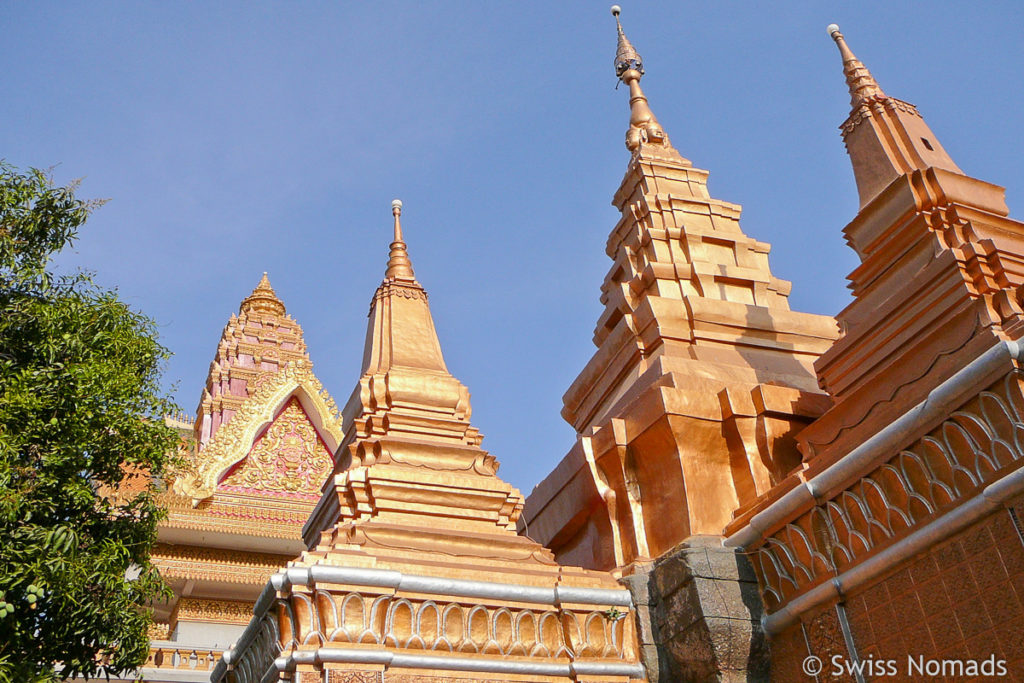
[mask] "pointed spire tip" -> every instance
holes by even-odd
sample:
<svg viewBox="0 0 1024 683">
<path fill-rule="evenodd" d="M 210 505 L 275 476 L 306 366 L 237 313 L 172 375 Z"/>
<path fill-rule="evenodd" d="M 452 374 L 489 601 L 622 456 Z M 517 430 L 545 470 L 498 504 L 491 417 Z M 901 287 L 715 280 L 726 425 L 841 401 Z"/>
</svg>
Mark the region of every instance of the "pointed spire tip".
<svg viewBox="0 0 1024 683">
<path fill-rule="evenodd" d="M 851 97 L 851 105 L 854 110 L 869 99 L 886 97 L 884 93 L 869 71 L 859 59 L 853 54 L 840 30 L 838 25 L 833 23 L 827 27 L 827 31 L 838 47 L 843 63 L 844 75 L 846 79 Z"/>
<path fill-rule="evenodd" d="M 616 77 L 630 88 L 630 107 L 631 111 L 630 126 L 626 135 L 626 146 L 631 151 L 637 150 L 643 142 L 651 143 L 666 147 L 672 147 L 667 136 L 655 117 L 641 88 L 639 82 L 644 73 L 644 68 L 642 59 L 626 36 L 618 19 L 621 8 L 614 4 L 611 11 L 616 20 L 617 34 L 617 46 L 614 62 Z"/>
<path fill-rule="evenodd" d="M 268 273 L 264 271 L 258 283 L 250 295 L 244 299 L 240 306 L 239 312 L 254 311 L 267 314 L 284 315 L 285 311 L 284 305 L 277 296 L 270 283 Z"/>
<path fill-rule="evenodd" d="M 385 278 L 399 278 L 413 281 L 414 275 L 411 262 L 408 257 L 406 245 L 403 238 L 400 217 L 402 212 L 403 202 L 397 198 L 391 203 L 394 220 L 394 235 L 391 247 Z"/>
</svg>

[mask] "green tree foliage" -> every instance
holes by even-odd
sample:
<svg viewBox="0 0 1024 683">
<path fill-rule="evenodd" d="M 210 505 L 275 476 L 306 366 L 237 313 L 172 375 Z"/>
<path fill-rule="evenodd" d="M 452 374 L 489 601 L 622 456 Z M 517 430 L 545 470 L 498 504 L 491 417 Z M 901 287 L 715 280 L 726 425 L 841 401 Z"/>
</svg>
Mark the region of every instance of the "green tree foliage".
<svg viewBox="0 0 1024 683">
<path fill-rule="evenodd" d="M 148 653 L 147 630 L 152 616 L 140 607 L 169 594 L 149 559 L 161 511 L 154 497 L 178 438 L 159 418 L 174 409 L 159 387 L 159 370 L 169 353 L 157 343 L 154 323 L 93 283 L 88 274 L 56 275 L 49 269 L 50 256 L 70 244 L 94 205 L 75 198 L 74 187 L 57 187 L 40 171 L 21 172 L 0 162 L 0 680 L 41 681 L 127 672 L 140 665 Z"/>
</svg>

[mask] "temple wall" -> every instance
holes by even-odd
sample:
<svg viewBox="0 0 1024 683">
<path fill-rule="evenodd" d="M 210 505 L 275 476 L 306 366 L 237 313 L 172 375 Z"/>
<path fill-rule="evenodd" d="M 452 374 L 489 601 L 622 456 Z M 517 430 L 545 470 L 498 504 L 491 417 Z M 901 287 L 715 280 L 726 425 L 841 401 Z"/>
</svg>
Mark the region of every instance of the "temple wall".
<svg viewBox="0 0 1024 683">
<path fill-rule="evenodd" d="M 245 624 L 232 624 L 209 622 L 197 622 L 178 620 L 174 635 L 174 640 L 183 643 L 203 643 L 212 649 L 226 649 L 232 645 L 245 629 Z"/>
<path fill-rule="evenodd" d="M 908 669 L 907 656 L 929 660 L 1005 660 L 1006 674 L 1003 680 L 1024 680 L 1024 541 L 1011 516 L 1011 509 L 1019 520 L 1024 514 L 1024 500 L 1018 500 L 1012 507 L 1000 509 L 919 556 L 912 557 L 882 579 L 849 595 L 843 605 L 852 646 L 847 645 L 840 613 L 833 602 L 801 617 L 799 621 L 771 639 L 773 681 L 809 681 L 802 669 L 803 660 L 811 654 L 821 659 L 825 668 L 818 680 L 855 681 L 850 675 L 832 676 L 832 657 L 865 663 L 865 674 L 885 660 L 893 660 L 896 674 L 890 676 L 891 666 L 873 676 L 865 675 L 865 680 L 910 681 L 928 677 Z M 961 672 L 948 669 L 955 676 Z"/>
</svg>

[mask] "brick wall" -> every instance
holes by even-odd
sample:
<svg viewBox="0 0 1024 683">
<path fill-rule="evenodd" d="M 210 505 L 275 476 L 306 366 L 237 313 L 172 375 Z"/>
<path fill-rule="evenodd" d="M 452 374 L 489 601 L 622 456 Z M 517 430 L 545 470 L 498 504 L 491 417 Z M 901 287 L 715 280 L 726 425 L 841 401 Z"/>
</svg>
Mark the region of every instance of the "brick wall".
<svg viewBox="0 0 1024 683">
<path fill-rule="evenodd" d="M 1001 509 L 907 563 L 878 582 L 847 597 L 844 606 L 854 646 L 859 659 L 897 659 L 899 676 L 865 676 L 866 680 L 900 681 L 920 680 L 919 676 L 907 676 L 906 656 L 911 655 L 937 659 L 982 660 L 992 655 L 1007 661 L 1007 676 L 980 680 L 1024 681 L 1024 544 L 1007 509 Z M 771 640 L 773 681 L 809 681 L 813 678 L 802 673 L 801 664 L 810 651 L 827 664 L 818 681 L 855 680 L 851 677 L 832 677 L 828 663 L 833 653 L 849 658 L 837 608 L 833 604 L 803 617 L 802 622 Z M 1019 519 L 1024 519 L 1024 503 L 1014 506 Z"/>
</svg>

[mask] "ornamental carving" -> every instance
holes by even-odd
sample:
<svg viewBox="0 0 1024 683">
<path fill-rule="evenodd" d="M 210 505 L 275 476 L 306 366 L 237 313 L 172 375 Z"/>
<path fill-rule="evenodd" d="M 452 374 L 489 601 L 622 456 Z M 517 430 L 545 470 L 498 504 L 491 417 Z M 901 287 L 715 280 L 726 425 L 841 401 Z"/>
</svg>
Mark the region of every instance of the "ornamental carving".
<svg viewBox="0 0 1024 683">
<path fill-rule="evenodd" d="M 175 578 L 222 581 L 233 583 L 250 583 L 268 580 L 288 560 L 287 556 L 214 548 L 159 545 L 153 550 L 152 561 L 165 579 Z"/>
<path fill-rule="evenodd" d="M 253 493 L 262 490 L 303 494 L 318 498 L 321 485 L 333 468 L 332 457 L 296 398 L 292 397 L 278 416 L 263 435 L 259 437 L 249 454 L 221 483 L 219 488 L 242 493 Z"/>
<path fill-rule="evenodd" d="M 253 608 L 252 603 L 236 601 L 214 600 L 183 598 L 178 603 L 175 612 L 178 621 L 194 621 L 220 623 L 248 624 L 253 615 Z"/>
<path fill-rule="evenodd" d="M 521 609 L 479 604 L 401 598 L 393 595 L 363 594 L 358 592 L 334 593 L 320 589 L 311 594 L 293 592 L 288 600 L 278 600 L 281 628 L 278 642 L 256 641 L 236 653 L 236 683 L 257 683 L 273 664 L 273 659 L 283 651 L 312 644 L 336 648 L 351 643 L 361 650 L 370 645 L 429 653 L 487 655 L 503 658 L 520 657 L 556 660 L 591 658 L 624 661 L 628 655 L 625 645 L 627 618 L 610 619 L 605 611 L 576 612 L 557 608 Z M 260 634 L 278 628 L 274 610 L 269 610 L 262 618 Z"/>
<path fill-rule="evenodd" d="M 383 683 L 383 672 L 360 672 L 332 670 L 328 674 L 327 683 Z M 389 683 L 394 678 L 390 677 Z"/>
<path fill-rule="evenodd" d="M 866 119 L 876 115 L 881 115 L 886 108 L 901 111 L 914 116 L 921 117 L 915 105 L 887 96 L 871 98 L 858 106 L 843 124 L 839 127 L 844 136 L 849 134 L 861 123 Z"/>
<path fill-rule="evenodd" d="M 1024 402 L 1020 387 L 1021 373 L 1015 370 L 954 412 L 943 423 L 838 494 L 805 513 L 770 536 L 752 554 L 768 608 L 773 611 L 807 588 L 839 573 L 868 555 L 905 537 L 943 511 L 960 504 L 980 488 L 1022 464 L 1024 457 Z"/>
<path fill-rule="evenodd" d="M 404 648 L 440 652 L 545 658 L 579 657 L 624 658 L 624 619 L 610 620 L 602 610 L 580 613 L 552 608 L 535 610 L 429 600 L 412 600 L 391 595 L 366 595 L 356 592 L 337 594 L 318 589 L 314 595 L 293 593 L 291 607 L 306 617 L 293 622 L 292 640 L 296 643 L 372 643 L 391 648 Z"/>
<path fill-rule="evenodd" d="M 219 480 L 224 473 L 247 455 L 258 433 L 272 420 L 280 407 L 292 396 L 304 395 L 309 401 L 305 405 L 313 410 L 321 432 L 335 446 L 343 440 L 340 417 L 336 404 L 314 375 L 308 363 L 302 360 L 288 364 L 258 387 L 252 396 L 244 400 L 230 421 L 218 429 L 206 446 L 195 455 L 194 471 L 178 477 L 173 484 L 174 492 L 192 499 L 194 505 L 213 495 Z"/>
<path fill-rule="evenodd" d="M 170 626 L 168 623 L 154 622 L 147 627 L 147 636 L 149 640 L 170 640 Z"/>
<path fill-rule="evenodd" d="M 389 296 L 397 296 L 403 298 L 415 300 L 421 300 L 427 302 L 429 299 L 427 292 L 419 285 L 409 285 L 393 282 L 384 282 L 377 289 L 370 305 L 370 315 L 378 302 Z"/>
</svg>

